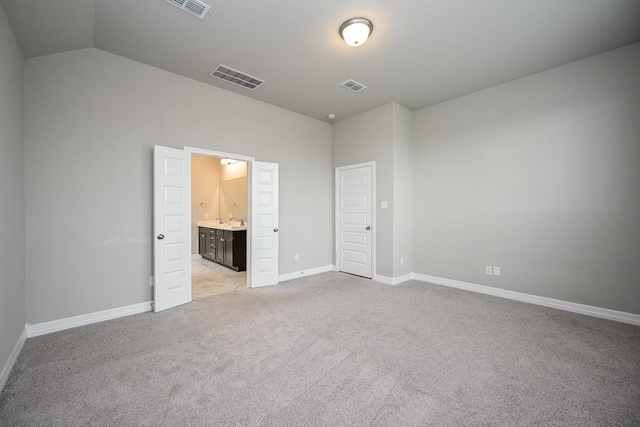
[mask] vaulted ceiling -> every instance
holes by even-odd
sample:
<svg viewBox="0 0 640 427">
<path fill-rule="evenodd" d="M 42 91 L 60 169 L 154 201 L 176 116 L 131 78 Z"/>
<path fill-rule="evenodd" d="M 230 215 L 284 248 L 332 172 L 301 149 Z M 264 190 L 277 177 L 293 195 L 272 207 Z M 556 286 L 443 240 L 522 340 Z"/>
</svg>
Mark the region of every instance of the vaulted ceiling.
<svg viewBox="0 0 640 427">
<path fill-rule="evenodd" d="M 336 121 L 393 101 L 414 110 L 640 41 L 640 0 L 370 0 L 365 1 L 333 0 L 244 0 L 202 0 L 211 7 L 203 19 L 199 19 L 162 0 L 0 0 L 24 56 L 28 58 L 83 48 L 94 47 L 318 119 L 328 121 L 327 114 L 336 114 Z M 347 19 L 363 15 L 374 23 L 373 34 L 367 43 L 357 48 L 347 46 L 338 34 L 338 27 Z M 261 87 L 252 91 L 209 76 L 220 63 L 267 81 Z M 355 94 L 339 85 L 350 78 L 368 88 Z"/>
</svg>

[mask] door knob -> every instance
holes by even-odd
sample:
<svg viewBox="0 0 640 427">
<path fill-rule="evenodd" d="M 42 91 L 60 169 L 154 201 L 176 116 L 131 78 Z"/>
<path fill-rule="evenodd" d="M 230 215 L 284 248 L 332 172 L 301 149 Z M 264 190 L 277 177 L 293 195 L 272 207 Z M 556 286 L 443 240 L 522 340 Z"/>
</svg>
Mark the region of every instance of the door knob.
<svg viewBox="0 0 640 427">
<path fill-rule="evenodd" d="M 372 227 L 368 226 L 367 225 L 366 230 L 370 230 L 371 228 Z"/>
<path fill-rule="evenodd" d="M 274 232 L 278 232 L 278 228 L 274 228 L 273 230 Z"/>
<path fill-rule="evenodd" d="M 165 236 L 163 234 L 159 234 L 157 237 L 158 240 L 160 240 L 164 239 Z"/>
</svg>

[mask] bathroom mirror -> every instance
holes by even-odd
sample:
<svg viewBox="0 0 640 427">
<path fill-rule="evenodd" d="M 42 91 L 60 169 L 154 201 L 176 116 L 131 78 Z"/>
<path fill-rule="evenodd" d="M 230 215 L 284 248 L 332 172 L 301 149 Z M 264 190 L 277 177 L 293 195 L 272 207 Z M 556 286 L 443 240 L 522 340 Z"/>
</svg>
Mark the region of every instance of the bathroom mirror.
<svg viewBox="0 0 640 427">
<path fill-rule="evenodd" d="M 220 217 L 226 221 L 230 218 L 243 219 L 247 222 L 247 195 L 248 181 L 246 176 L 225 181 L 220 181 L 220 186 L 219 207 Z"/>
</svg>

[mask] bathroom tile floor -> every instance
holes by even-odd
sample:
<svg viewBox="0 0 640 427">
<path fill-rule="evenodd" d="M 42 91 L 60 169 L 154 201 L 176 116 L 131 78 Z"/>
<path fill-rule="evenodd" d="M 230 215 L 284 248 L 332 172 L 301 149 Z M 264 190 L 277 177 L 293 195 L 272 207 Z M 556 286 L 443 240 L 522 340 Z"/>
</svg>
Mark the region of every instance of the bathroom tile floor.
<svg viewBox="0 0 640 427">
<path fill-rule="evenodd" d="M 192 260 L 192 299 L 198 299 L 233 291 L 239 288 L 246 287 L 246 272 L 237 272 L 218 264 L 205 259 Z"/>
</svg>

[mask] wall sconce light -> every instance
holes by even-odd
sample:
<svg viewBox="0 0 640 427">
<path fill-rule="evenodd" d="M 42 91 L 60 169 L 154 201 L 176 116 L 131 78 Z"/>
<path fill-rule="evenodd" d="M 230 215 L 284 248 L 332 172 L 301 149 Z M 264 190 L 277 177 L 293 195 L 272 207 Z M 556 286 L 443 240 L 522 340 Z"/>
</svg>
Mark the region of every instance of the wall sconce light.
<svg viewBox="0 0 640 427">
<path fill-rule="evenodd" d="M 340 36 L 343 38 L 348 45 L 356 47 L 365 43 L 373 30 L 373 24 L 368 19 L 359 17 L 357 18 L 353 18 L 346 21 L 340 26 L 339 31 Z"/>
</svg>

